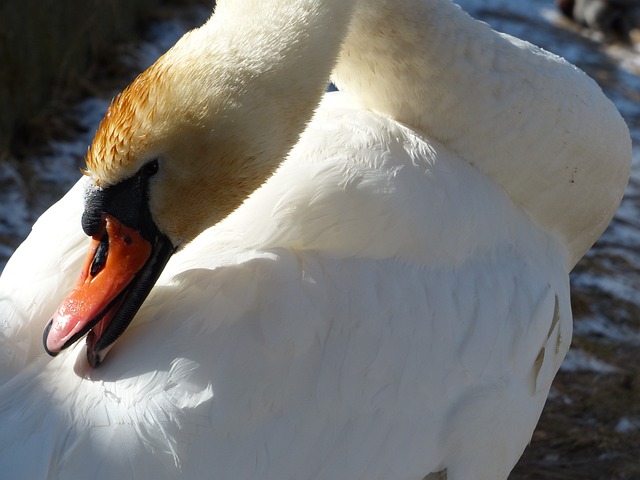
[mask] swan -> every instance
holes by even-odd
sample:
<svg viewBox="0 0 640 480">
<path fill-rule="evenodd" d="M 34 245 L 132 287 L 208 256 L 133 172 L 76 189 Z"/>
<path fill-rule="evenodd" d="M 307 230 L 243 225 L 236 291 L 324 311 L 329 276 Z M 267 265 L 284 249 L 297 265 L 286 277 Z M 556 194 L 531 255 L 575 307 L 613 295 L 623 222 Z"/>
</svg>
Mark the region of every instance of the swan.
<svg viewBox="0 0 640 480">
<path fill-rule="evenodd" d="M 564 60 L 476 21 L 449 0 L 220 0 L 207 23 L 186 35 L 112 102 L 87 153 L 85 176 L 42 216 L 4 269 L 0 284 L 0 462 L 3 478 L 312 479 L 506 479 L 532 436 L 555 374 L 569 346 L 572 326 L 568 273 L 606 228 L 622 197 L 630 171 L 630 138 L 621 116 L 592 80 Z M 330 77 L 341 91 L 323 94 Z"/>
</svg>

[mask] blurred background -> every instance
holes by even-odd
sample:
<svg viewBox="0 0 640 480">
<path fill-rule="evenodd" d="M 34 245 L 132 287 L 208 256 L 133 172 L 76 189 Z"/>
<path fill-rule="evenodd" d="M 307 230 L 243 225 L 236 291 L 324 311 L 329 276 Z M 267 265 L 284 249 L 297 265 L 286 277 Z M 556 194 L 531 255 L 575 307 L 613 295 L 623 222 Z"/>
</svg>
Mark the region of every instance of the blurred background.
<svg viewBox="0 0 640 480">
<path fill-rule="evenodd" d="M 640 479 L 640 66 L 640 0 L 456 0 L 463 9 L 499 30 L 529 41 L 563 57 L 584 70 L 598 82 L 626 119 L 634 142 L 633 174 L 621 207 L 608 230 L 572 273 L 572 298 L 575 320 L 573 345 L 557 378 L 531 444 L 510 478 L 515 479 Z M 189 29 L 201 24 L 209 17 L 214 0 L 0 0 L 0 271 L 39 215 L 77 181 L 86 149 L 111 99 Z"/>
</svg>

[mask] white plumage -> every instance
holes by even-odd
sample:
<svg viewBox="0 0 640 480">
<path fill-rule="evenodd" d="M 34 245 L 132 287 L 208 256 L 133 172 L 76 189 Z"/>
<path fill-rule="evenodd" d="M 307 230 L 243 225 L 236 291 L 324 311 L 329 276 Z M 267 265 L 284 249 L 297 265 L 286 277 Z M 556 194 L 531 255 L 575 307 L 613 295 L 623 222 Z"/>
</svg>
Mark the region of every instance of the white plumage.
<svg viewBox="0 0 640 480">
<path fill-rule="evenodd" d="M 41 351 L 41 330 L 75 280 L 88 241 L 79 226 L 85 178 L 40 219 L 29 237 L 10 260 L 0 281 L 0 469 L 4 478 L 149 478 L 418 480 L 444 470 L 447 479 L 505 479 L 531 437 L 554 376 L 568 348 L 571 335 L 568 271 L 608 223 L 624 190 L 629 167 L 629 136 L 621 119 L 595 85 L 573 67 L 523 42 L 500 36 L 473 21 L 446 0 L 359 4 L 334 74 L 337 82 L 346 92 L 328 94 L 292 151 L 274 174 L 231 215 L 205 231 L 173 257 L 137 316 L 99 369 L 88 368 L 80 343 L 52 360 Z M 413 80 L 388 89 L 385 82 L 417 72 Z M 407 45 L 415 24 L 429 33 Z M 482 71 L 473 66 L 489 56 L 496 63 Z M 370 60 L 381 83 L 368 83 Z M 233 4 L 223 1 L 221 16 L 233 14 Z M 286 15 L 284 1 L 272 5 L 277 15 Z"/>
</svg>

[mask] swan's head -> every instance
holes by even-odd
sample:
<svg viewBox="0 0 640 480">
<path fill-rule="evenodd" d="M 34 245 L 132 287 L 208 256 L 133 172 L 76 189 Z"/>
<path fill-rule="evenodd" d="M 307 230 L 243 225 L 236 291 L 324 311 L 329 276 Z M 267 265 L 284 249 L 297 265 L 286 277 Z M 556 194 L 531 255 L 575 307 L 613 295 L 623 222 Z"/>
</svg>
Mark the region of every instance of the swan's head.
<svg viewBox="0 0 640 480">
<path fill-rule="evenodd" d="M 208 34 L 196 31 L 185 37 L 153 66 L 141 75 L 113 102 L 100 125 L 86 158 L 86 173 L 92 181 L 86 193 L 82 227 L 93 240 L 78 282 L 46 327 L 43 341 L 48 354 L 55 355 L 89 332 L 87 340 L 89 362 L 94 366 L 101 362 L 114 341 L 123 333 L 154 284 L 171 255 L 208 227 L 220 221 L 239 206 L 246 197 L 266 180 L 294 142 L 313 108 L 313 101 L 280 103 L 271 93 L 279 87 L 266 75 L 252 75 L 254 65 L 227 58 L 228 54 L 215 48 L 207 38 L 192 38 Z"/>
</svg>

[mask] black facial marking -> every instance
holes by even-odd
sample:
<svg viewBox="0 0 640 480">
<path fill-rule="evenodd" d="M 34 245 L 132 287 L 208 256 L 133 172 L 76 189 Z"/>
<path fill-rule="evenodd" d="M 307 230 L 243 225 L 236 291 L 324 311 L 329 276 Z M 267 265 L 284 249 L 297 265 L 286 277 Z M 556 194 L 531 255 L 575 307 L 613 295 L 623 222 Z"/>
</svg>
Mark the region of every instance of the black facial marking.
<svg viewBox="0 0 640 480">
<path fill-rule="evenodd" d="M 82 227 L 87 236 L 94 236 L 100 233 L 103 214 L 108 214 L 117 218 L 124 224 L 139 231 L 146 240 L 153 241 L 159 233 L 152 219 L 148 206 L 149 192 L 149 180 L 158 170 L 158 160 L 152 160 L 143 166 L 135 175 L 114 185 L 103 188 L 95 186 L 88 188 L 85 197 L 85 209 L 82 216 Z"/>
<path fill-rule="evenodd" d="M 90 274 L 94 278 L 104 267 L 107 258 L 109 245 L 109 241 L 108 234 L 105 232 L 101 238 L 100 242 L 93 260 L 91 265 Z"/>
</svg>

